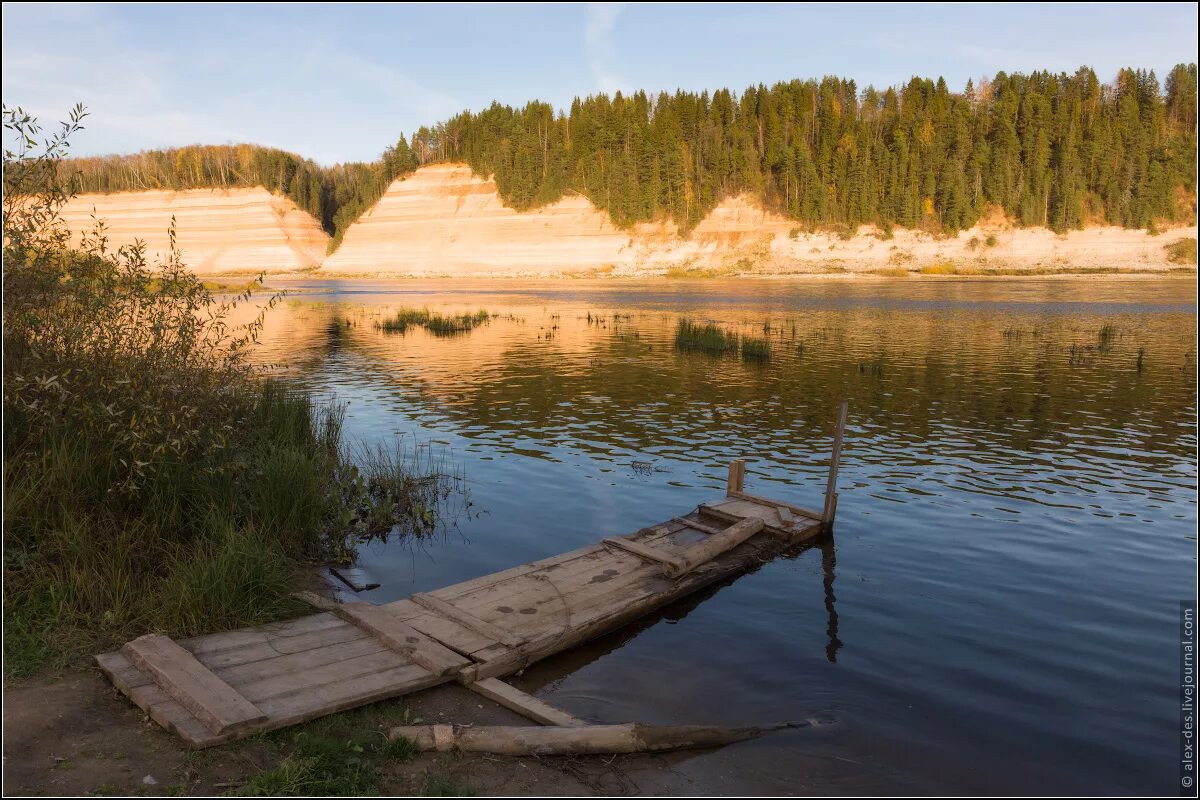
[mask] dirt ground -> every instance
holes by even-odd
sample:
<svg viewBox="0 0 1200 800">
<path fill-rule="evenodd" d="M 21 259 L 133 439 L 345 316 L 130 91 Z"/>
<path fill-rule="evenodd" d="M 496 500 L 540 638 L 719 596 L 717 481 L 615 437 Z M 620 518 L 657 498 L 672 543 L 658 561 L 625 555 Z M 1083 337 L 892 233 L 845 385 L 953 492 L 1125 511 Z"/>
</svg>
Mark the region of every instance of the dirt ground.
<svg viewBox="0 0 1200 800">
<path fill-rule="evenodd" d="M 4 795 L 208 795 L 234 792 L 257 774 L 274 768 L 284 757 L 277 738 L 259 737 L 202 751 L 192 751 L 148 719 L 94 669 L 73 669 L 51 676 L 11 683 L 4 688 Z M 385 795 L 418 795 L 433 785 L 481 795 L 616 795 L 693 793 L 700 789 L 671 768 L 678 756 L 663 755 L 569 758 L 527 758 L 435 753 L 380 765 L 378 791 Z M 531 724 L 527 720 L 457 685 L 447 685 L 369 707 L 355 722 L 382 732 L 393 725 L 415 722 L 471 722 L 479 724 Z"/>
</svg>

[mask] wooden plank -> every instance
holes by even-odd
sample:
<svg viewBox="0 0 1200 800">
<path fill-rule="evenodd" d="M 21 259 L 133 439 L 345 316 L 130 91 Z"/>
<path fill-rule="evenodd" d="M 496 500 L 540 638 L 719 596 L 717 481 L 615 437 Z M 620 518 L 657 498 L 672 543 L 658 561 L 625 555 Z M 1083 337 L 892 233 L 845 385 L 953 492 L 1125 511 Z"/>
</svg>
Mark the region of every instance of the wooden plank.
<svg viewBox="0 0 1200 800">
<path fill-rule="evenodd" d="M 658 563 L 667 568 L 677 568 L 681 565 L 679 559 L 656 549 L 628 539 L 616 538 L 605 538 L 602 543 L 627 551 L 650 561 Z"/>
<path fill-rule="evenodd" d="M 358 657 L 388 651 L 388 647 L 377 639 L 365 634 L 357 640 L 312 649 L 290 654 L 278 654 L 271 658 L 266 658 L 222 668 L 212 668 L 213 673 L 241 692 L 243 685 L 272 677 L 301 672 Z"/>
<path fill-rule="evenodd" d="M 494 640 L 413 602 L 406 598 L 404 600 L 383 604 L 386 608 L 404 622 L 450 649 L 463 655 L 467 655 L 482 648 L 496 644 Z"/>
<path fill-rule="evenodd" d="M 190 712 L 164 692 L 150 677 L 133 665 L 125 655 L 118 651 L 99 655 L 95 659 L 98 666 L 109 678 L 115 687 L 129 698 L 135 705 L 166 730 L 179 736 L 189 746 L 198 747 L 217 743 L 235 735 L 228 734 L 218 737 Z"/>
<path fill-rule="evenodd" d="M 818 521 L 812 521 L 803 525 L 797 524 L 789 529 L 767 523 L 764 527 L 765 531 L 777 537 L 792 543 L 801 542 L 819 535 L 822 531 L 822 524 Z M 726 511 L 717 506 L 710 506 L 704 503 L 701 507 L 704 512 L 719 519 L 734 523 L 748 517 Z"/>
<path fill-rule="evenodd" d="M 585 722 L 495 678 L 486 678 L 481 680 L 466 684 L 467 688 L 509 709 L 541 724 L 557 726 L 584 726 Z"/>
<path fill-rule="evenodd" d="M 469 664 L 469 660 L 405 623 L 385 608 L 369 603 L 352 603 L 339 606 L 337 613 L 349 622 L 362 628 L 381 641 L 393 650 L 406 656 L 436 675 L 442 676 L 447 675 Z"/>
<path fill-rule="evenodd" d="M 710 535 L 718 533 L 723 529 L 713 527 L 705 524 L 699 521 L 690 519 L 685 517 L 673 517 L 671 521 L 679 523 L 684 526 Z"/>
<path fill-rule="evenodd" d="M 782 524 L 786 527 L 791 527 L 795 521 L 789 509 L 785 506 L 780 505 L 775 508 Z"/>
<path fill-rule="evenodd" d="M 744 500 L 761 505 L 773 510 L 783 507 L 795 514 L 816 520 L 823 520 L 822 513 L 792 504 L 739 491 L 729 494 L 730 497 Z"/>
<path fill-rule="evenodd" d="M 840 458 L 843 442 L 848 406 L 847 400 L 840 404 L 836 427 L 825 496 L 825 501 L 822 520 L 827 527 L 831 527 L 835 519 L 837 498 L 836 487 Z"/>
<path fill-rule="evenodd" d="M 258 628 L 250 628 L 213 634 L 181 640 L 176 643 L 196 655 L 219 652 L 272 641 L 280 641 L 288 637 L 304 635 L 329 628 L 345 627 L 345 623 L 333 614 L 324 612 L 284 622 L 268 624 Z"/>
<path fill-rule="evenodd" d="M 342 646 L 366 638 L 367 634 L 360 629 L 339 619 L 337 626 L 301 635 L 272 639 L 247 645 L 234 649 L 227 649 L 214 652 L 201 652 L 195 654 L 200 662 L 213 671 L 240 665 L 272 659 L 282 655 L 291 655 L 333 646 Z"/>
<path fill-rule="evenodd" d="M 669 567 L 667 572 L 670 577 L 678 577 L 692 570 L 741 544 L 762 530 L 765 524 L 761 518 L 750 518 L 734 524 L 725 530 L 690 548 L 685 552 L 677 565 Z"/>
<path fill-rule="evenodd" d="M 138 668 L 150 674 L 164 691 L 195 715 L 215 734 L 228 733 L 263 721 L 267 718 L 260 709 L 215 675 L 191 654 L 168 637 L 156 634 L 148 634 L 125 644 L 122 650 Z"/>
<path fill-rule="evenodd" d="M 414 593 L 410 599 L 414 602 L 424 607 L 437 612 L 482 635 L 489 637 L 498 642 L 512 646 L 520 644 L 521 639 L 501 628 L 472 615 L 449 602 L 425 593 Z"/>
</svg>

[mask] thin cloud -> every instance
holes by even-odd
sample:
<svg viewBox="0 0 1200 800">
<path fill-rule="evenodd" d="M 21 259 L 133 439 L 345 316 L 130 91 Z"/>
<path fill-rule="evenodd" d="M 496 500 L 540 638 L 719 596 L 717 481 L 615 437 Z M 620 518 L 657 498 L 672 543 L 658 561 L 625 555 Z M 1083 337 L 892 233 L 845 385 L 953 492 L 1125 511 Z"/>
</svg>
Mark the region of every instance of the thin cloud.
<svg viewBox="0 0 1200 800">
<path fill-rule="evenodd" d="M 611 35 L 617 20 L 624 10 L 626 3 L 591 3 L 586 7 L 584 32 L 585 48 L 588 64 L 593 76 L 601 91 L 610 93 L 627 90 L 627 85 L 613 70 L 612 65 L 616 60 Z"/>
</svg>

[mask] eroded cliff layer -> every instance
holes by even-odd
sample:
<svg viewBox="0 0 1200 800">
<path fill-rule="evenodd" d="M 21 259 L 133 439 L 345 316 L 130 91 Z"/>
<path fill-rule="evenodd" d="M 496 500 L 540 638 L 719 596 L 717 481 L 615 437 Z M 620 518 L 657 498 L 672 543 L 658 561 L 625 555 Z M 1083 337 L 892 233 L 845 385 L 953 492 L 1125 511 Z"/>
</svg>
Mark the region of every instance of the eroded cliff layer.
<svg viewBox="0 0 1200 800">
<path fill-rule="evenodd" d="M 210 189 L 77 195 L 64 207 L 62 215 L 77 242 L 81 233 L 94 229 L 93 215 L 105 222 L 110 247 L 131 243 L 135 239 L 145 240 L 150 260 L 169 251 L 168 233 L 173 216 L 176 220 L 177 244 L 188 267 L 200 274 L 283 272 L 317 268 L 324 258 L 329 238 L 316 220 L 289 201 L 260 188 Z"/>
</svg>

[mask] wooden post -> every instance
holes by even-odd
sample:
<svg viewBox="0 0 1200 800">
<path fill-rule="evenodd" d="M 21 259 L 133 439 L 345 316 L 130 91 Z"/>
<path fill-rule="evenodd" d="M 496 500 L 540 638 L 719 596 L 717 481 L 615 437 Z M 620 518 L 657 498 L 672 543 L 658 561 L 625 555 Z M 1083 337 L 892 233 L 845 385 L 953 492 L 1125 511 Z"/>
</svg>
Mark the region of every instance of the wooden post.
<svg viewBox="0 0 1200 800">
<path fill-rule="evenodd" d="M 848 406 L 848 402 L 844 401 L 840 404 L 829 470 L 822 520 L 826 530 L 831 529 L 836 515 L 837 498 L 836 485 L 841 451 L 843 442 Z"/>
<path fill-rule="evenodd" d="M 731 495 L 735 492 L 743 491 L 744 486 L 745 462 L 741 459 L 730 461 L 729 465 L 727 487 L 727 494 Z"/>
</svg>

